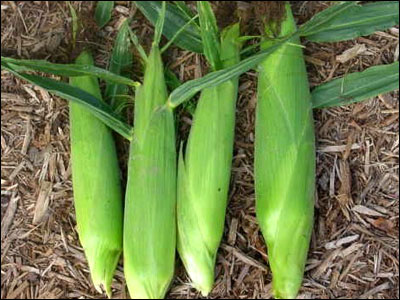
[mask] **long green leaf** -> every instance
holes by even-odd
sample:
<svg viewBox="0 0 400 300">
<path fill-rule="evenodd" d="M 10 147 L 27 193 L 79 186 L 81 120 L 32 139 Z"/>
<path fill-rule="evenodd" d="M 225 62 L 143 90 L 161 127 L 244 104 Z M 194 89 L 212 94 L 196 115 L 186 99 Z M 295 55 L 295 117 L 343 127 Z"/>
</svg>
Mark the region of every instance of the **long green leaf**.
<svg viewBox="0 0 400 300">
<path fill-rule="evenodd" d="M 22 73 L 17 71 L 13 67 L 6 64 L 2 64 L 2 68 L 6 69 L 16 76 L 42 88 L 64 99 L 79 103 L 88 109 L 98 118 L 111 128 L 120 134 L 128 140 L 132 140 L 132 127 L 121 120 L 119 116 L 114 113 L 110 106 L 88 93 L 63 82 L 52 79 L 31 74 Z"/>
<path fill-rule="evenodd" d="M 176 38 L 180 37 L 179 36 L 186 28 L 188 26 L 198 18 L 198 15 L 196 15 L 187 22 L 184 26 L 179 29 L 171 39 L 162 47 L 161 52 L 162 54 L 167 48 L 168 50 L 169 46 L 175 42 Z"/>
<path fill-rule="evenodd" d="M 343 2 L 334 5 L 326 9 L 315 15 L 307 22 L 300 27 L 299 32 L 300 30 L 300 35 L 305 36 L 309 36 L 316 33 L 329 27 L 330 22 L 335 18 L 346 12 L 349 8 L 357 6 L 357 1 L 349 1 L 347 2 Z"/>
<path fill-rule="evenodd" d="M 211 66 L 213 71 L 219 70 L 222 66 L 220 59 L 220 54 L 221 50 L 220 47 L 219 32 L 215 16 L 211 7 L 210 3 L 207 1 L 198 1 L 197 4 L 199 16 L 201 34 L 203 45 L 204 54 Z"/>
<path fill-rule="evenodd" d="M 383 93 L 387 93 L 397 89 L 399 89 L 399 61 L 391 64 L 371 67 L 364 71 L 350 74 L 342 78 L 338 78 L 315 88 L 312 93 L 313 108 L 321 108 L 345 105 L 365 100 Z"/>
<path fill-rule="evenodd" d="M 261 51 L 254 55 L 230 67 L 210 73 L 198 79 L 189 81 L 181 85 L 170 94 L 168 104 L 170 107 L 174 108 L 191 98 L 198 92 L 205 88 L 211 88 L 246 72 L 255 67 L 284 43 L 288 40 L 285 39 L 279 42 L 265 50 Z"/>
<path fill-rule="evenodd" d="M 159 46 L 159 42 L 160 43 L 163 30 L 165 21 L 166 9 L 166 1 L 162 1 L 161 6 L 161 10 L 155 25 L 154 32 L 153 45 L 155 45 Z"/>
<path fill-rule="evenodd" d="M 193 18 L 194 16 L 194 14 L 189 8 L 186 4 L 185 1 L 174 1 L 175 4 L 184 14 L 188 16 L 188 18 Z"/>
<path fill-rule="evenodd" d="M 75 9 L 70 2 L 69 0 L 68 3 L 68 4 L 70 11 L 72 22 L 72 45 L 74 49 L 76 45 L 76 40 L 78 32 L 79 26 L 79 19 L 78 17 Z"/>
<path fill-rule="evenodd" d="M 380 30 L 384 30 L 399 24 L 399 1 L 378 1 L 380 2 L 370 3 L 363 5 L 358 5 L 354 2 L 340 4 L 329 8 L 318 14 L 301 28 L 302 34 L 309 40 L 317 42 L 329 42 L 347 40 L 357 37 L 371 34 L 376 31 Z"/>
<path fill-rule="evenodd" d="M 112 11 L 114 7 L 114 1 L 98 1 L 95 12 L 95 18 L 97 25 L 101 28 L 107 24 L 110 20 L 111 19 Z"/>
<path fill-rule="evenodd" d="M 20 72 L 27 71 L 36 71 L 41 72 L 48 73 L 61 76 L 70 77 L 88 75 L 97 77 L 102 79 L 106 81 L 115 82 L 113 83 L 123 84 L 135 87 L 140 86 L 140 83 L 125 77 L 117 75 L 104 69 L 89 65 L 88 66 L 73 64 L 58 64 L 52 63 L 42 60 L 31 60 L 15 59 L 8 57 L 1 57 L 1 62 L 2 66 L 5 63 L 9 65 L 14 65 L 13 70 L 14 69 Z"/>
<path fill-rule="evenodd" d="M 168 87 L 170 91 L 172 91 L 179 87 L 182 83 L 177 77 L 169 68 L 165 68 L 164 75 L 167 86 Z"/>
<path fill-rule="evenodd" d="M 143 61 L 144 62 L 146 62 L 148 58 L 146 53 L 144 49 L 140 43 L 139 44 L 139 40 L 137 36 L 132 30 L 129 26 L 128 28 L 131 42 L 135 45 L 135 46 L 139 54 Z"/>
<path fill-rule="evenodd" d="M 117 75 L 125 75 L 129 74 L 129 70 L 132 66 L 132 61 L 131 42 L 129 36 L 129 24 L 127 19 L 121 26 L 117 35 L 114 46 L 110 61 L 109 71 Z M 111 102 L 109 102 L 113 108 L 116 103 L 117 95 L 124 95 L 128 93 L 128 89 L 127 85 L 118 84 L 113 82 L 107 81 L 106 84 L 105 98 Z"/>
<path fill-rule="evenodd" d="M 177 31 L 181 29 L 191 18 L 175 5 L 168 3 L 167 4 L 165 21 L 165 25 L 163 29 L 163 34 L 166 38 L 170 39 L 174 37 Z M 184 49 L 198 53 L 202 53 L 203 47 L 199 28 L 193 23 L 186 27 L 182 32 L 175 40 L 176 45 Z M 140 10 L 150 22 L 154 25 L 156 24 L 158 17 L 161 11 L 161 1 L 135 1 L 135 3 Z"/>
</svg>

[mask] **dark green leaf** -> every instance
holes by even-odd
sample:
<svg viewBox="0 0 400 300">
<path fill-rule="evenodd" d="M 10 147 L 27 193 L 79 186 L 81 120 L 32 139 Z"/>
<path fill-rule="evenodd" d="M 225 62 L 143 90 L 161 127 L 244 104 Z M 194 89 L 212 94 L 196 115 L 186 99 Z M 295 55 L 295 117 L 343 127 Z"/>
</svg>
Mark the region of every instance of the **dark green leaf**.
<svg viewBox="0 0 400 300">
<path fill-rule="evenodd" d="M 334 18 L 340 17 L 344 13 L 349 9 L 358 5 L 356 1 L 350 1 L 346 2 L 342 2 L 338 4 L 333 5 L 330 7 L 313 16 L 310 20 L 301 26 L 299 30 L 301 36 L 309 36 L 316 33 L 329 28 L 330 24 Z"/>
<path fill-rule="evenodd" d="M 193 18 L 194 16 L 193 12 L 192 12 L 186 4 L 185 1 L 174 1 L 175 5 L 186 15 L 187 15 L 188 18 Z"/>
<path fill-rule="evenodd" d="M 260 47 L 262 43 L 255 43 L 257 44 L 253 44 L 249 46 L 248 46 L 241 51 L 240 53 L 241 57 L 246 57 L 251 55 L 257 52 L 257 48 L 261 48 Z"/>
<path fill-rule="evenodd" d="M 155 25 L 153 43 L 153 45 L 157 45 L 158 46 L 161 40 L 161 38 L 163 31 L 165 21 L 166 9 L 166 1 L 162 1 L 161 4 L 161 10 Z"/>
<path fill-rule="evenodd" d="M 173 38 L 178 30 L 182 28 L 191 18 L 182 12 L 177 6 L 167 2 L 167 7 L 165 20 L 165 24 L 163 30 L 163 35 L 169 39 Z M 187 50 L 199 53 L 202 53 L 203 49 L 200 31 L 200 29 L 193 23 L 186 27 L 186 28 L 175 40 L 175 44 L 180 47 Z M 153 25 L 155 25 L 161 10 L 161 1 L 134 1 L 140 10 Z"/>
<path fill-rule="evenodd" d="M 308 22 L 302 26 L 300 30 L 305 37 L 309 40 L 317 42 L 330 42 L 346 40 L 371 34 L 377 31 L 387 29 L 399 23 L 399 5 L 398 1 L 382 1 L 360 5 L 353 1 L 335 5 L 329 8 L 316 15 Z"/>
<path fill-rule="evenodd" d="M 95 18 L 97 25 L 101 28 L 107 24 L 110 21 L 112 13 L 114 6 L 114 1 L 98 1 L 95 12 Z"/>
<path fill-rule="evenodd" d="M 117 75 L 121 75 L 126 77 L 130 74 L 130 70 L 132 67 L 132 56 L 131 47 L 132 45 L 129 36 L 129 23 L 127 19 L 121 26 L 115 41 L 114 46 L 111 57 L 109 67 L 109 71 Z M 116 95 L 124 95 L 128 93 L 128 86 L 108 81 L 107 80 L 106 85 L 105 98 L 110 101 L 111 106 L 114 107 L 118 103 Z"/>
<path fill-rule="evenodd" d="M 312 92 L 312 100 L 314 108 L 321 108 L 345 105 L 362 101 L 381 94 L 390 92 L 399 88 L 399 61 L 392 64 L 371 67 L 362 72 L 358 72 L 347 75 L 341 78 L 335 79 L 329 82 L 316 87 Z"/>
<path fill-rule="evenodd" d="M 103 79 L 103 80 L 112 82 L 131 86 L 136 87 L 141 84 L 125 77 L 117 75 L 108 71 L 104 69 L 93 66 L 88 66 L 73 64 L 58 64 L 52 63 L 42 60 L 31 60 L 15 59 L 8 57 L 1 57 L 1 64 L 6 63 L 15 66 L 14 69 L 20 72 L 27 71 L 36 71 L 41 72 L 48 73 L 61 76 L 70 77 L 86 75 L 91 75 Z"/>
<path fill-rule="evenodd" d="M 185 31 L 186 27 L 188 26 L 198 18 L 198 14 L 191 19 L 182 27 L 178 30 L 172 38 L 162 47 L 161 52 L 162 53 L 167 49 L 168 49 L 170 45 L 174 43 L 177 38 L 179 37 L 181 33 Z"/>
<path fill-rule="evenodd" d="M 71 1 L 68 1 L 68 5 L 69 5 L 72 22 L 72 44 L 74 49 L 76 45 L 76 41 L 79 25 L 79 20 L 77 16 L 76 11 L 70 2 Z"/>
<path fill-rule="evenodd" d="M 201 36 L 202 38 L 204 55 L 205 55 L 213 70 L 219 70 L 222 66 L 220 58 L 220 46 L 219 32 L 214 13 L 209 2 L 207 1 L 198 1 L 197 4 L 199 16 Z"/>
<path fill-rule="evenodd" d="M 176 76 L 170 69 L 166 68 L 164 73 L 165 75 L 165 80 L 168 87 L 170 91 L 172 91 L 179 87 L 182 83 L 181 82 Z"/>
<path fill-rule="evenodd" d="M 197 103 L 198 102 L 194 99 L 191 99 L 191 100 L 184 102 L 182 105 L 183 110 L 187 112 L 193 117 L 194 117 L 196 109 Z"/>
<path fill-rule="evenodd" d="M 132 30 L 129 26 L 128 28 L 130 36 L 130 38 L 132 42 L 135 46 L 141 57 L 144 62 L 147 62 L 147 56 L 144 49 L 139 42 L 139 40 L 137 36 Z"/>
<path fill-rule="evenodd" d="M 269 55 L 277 49 L 291 37 L 283 40 L 264 50 L 250 57 L 245 59 L 238 63 L 230 67 L 210 73 L 198 79 L 189 81 L 181 85 L 170 94 L 168 104 L 170 107 L 174 108 L 191 98 L 198 92 L 205 88 L 216 86 L 251 69 L 255 67 L 265 59 Z"/>
<path fill-rule="evenodd" d="M 127 96 L 130 97 L 126 99 L 129 101 L 120 102 L 115 108 L 114 111 L 119 114 L 121 114 L 124 109 L 128 107 L 133 105 L 133 99 L 134 101 L 133 97 L 131 97 Z"/>
<path fill-rule="evenodd" d="M 6 69 L 15 75 L 60 97 L 67 100 L 79 103 L 88 109 L 98 118 L 111 128 L 129 140 L 132 140 L 132 127 L 121 120 L 119 116 L 114 113 L 110 106 L 88 93 L 63 82 L 52 79 L 31 74 L 27 74 L 21 73 L 15 70 L 10 66 L 6 64 L 2 64 L 2 68 Z"/>
</svg>

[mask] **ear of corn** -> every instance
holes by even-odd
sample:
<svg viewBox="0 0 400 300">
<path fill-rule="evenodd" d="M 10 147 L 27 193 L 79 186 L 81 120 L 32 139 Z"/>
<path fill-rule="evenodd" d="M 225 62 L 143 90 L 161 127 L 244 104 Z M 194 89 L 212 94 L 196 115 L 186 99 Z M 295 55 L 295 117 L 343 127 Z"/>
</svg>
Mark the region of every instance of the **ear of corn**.
<svg viewBox="0 0 400 300">
<path fill-rule="evenodd" d="M 263 62 L 260 66 L 258 86 L 258 99 L 256 117 L 255 170 L 256 203 L 257 217 L 268 247 L 268 256 L 273 276 L 273 291 L 276 298 L 286 299 L 295 298 L 301 285 L 313 224 L 315 165 L 315 150 L 312 108 L 306 70 L 301 47 L 291 44 L 285 44 Z M 280 36 L 286 36 L 297 30 L 289 5 L 286 5 L 286 18 L 281 25 Z M 263 48 L 271 46 L 271 41 L 264 41 Z M 299 38 L 292 38 L 291 43 L 300 44 Z"/>
<path fill-rule="evenodd" d="M 223 233 L 233 151 L 233 145 L 236 103 L 238 84 L 238 77 L 212 88 L 204 89 L 198 102 L 186 149 L 185 158 L 180 154 L 178 170 L 178 200 L 177 209 L 178 231 L 178 250 L 187 271 L 195 287 L 205 296 L 211 291 L 214 281 L 214 271 L 216 256 Z M 222 35 L 221 50 L 221 59 L 225 67 L 238 63 L 240 47 L 236 40 L 239 36 L 239 25 L 235 24 L 224 31 Z"/>
<path fill-rule="evenodd" d="M 74 200 L 79 238 L 84 249 L 88 261 L 92 279 L 96 289 L 100 292 L 104 289 L 109 297 L 111 295 L 111 283 L 122 249 L 122 220 L 123 216 L 122 205 L 122 197 L 120 183 L 120 174 L 115 146 L 110 129 L 89 111 L 78 103 L 69 102 L 70 112 L 70 125 L 72 172 Z M 70 84 L 83 90 L 100 99 L 101 94 L 97 79 L 90 76 L 79 76 L 70 78 Z M 84 52 L 76 60 L 76 64 L 93 65 L 93 60 L 89 52 Z"/>
<path fill-rule="evenodd" d="M 158 46 L 153 46 L 147 61 L 143 85 L 138 89 L 135 102 L 134 138 L 130 148 L 130 155 L 128 165 L 128 175 L 126 197 L 124 233 L 124 265 L 125 275 L 130 295 L 134 299 L 162 299 L 165 295 L 173 276 L 175 259 L 176 243 L 176 153 L 174 120 L 172 110 L 165 105 L 167 100 L 167 92 L 164 77 L 164 71 Z"/>
</svg>

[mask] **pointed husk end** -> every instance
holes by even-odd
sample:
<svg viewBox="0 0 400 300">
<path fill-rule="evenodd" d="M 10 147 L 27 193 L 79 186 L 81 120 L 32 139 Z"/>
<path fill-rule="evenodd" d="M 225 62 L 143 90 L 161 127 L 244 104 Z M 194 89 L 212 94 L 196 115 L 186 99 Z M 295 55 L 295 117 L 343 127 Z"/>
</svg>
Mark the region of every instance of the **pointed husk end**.
<svg viewBox="0 0 400 300">
<path fill-rule="evenodd" d="M 182 259 L 184 263 L 185 267 L 192 282 L 192 286 L 197 290 L 201 292 L 204 297 L 208 296 L 212 290 L 214 285 L 214 262 L 210 260 L 205 258 L 200 255 L 196 258 L 190 258 L 187 252 L 186 255 Z"/>
<path fill-rule="evenodd" d="M 129 292 L 131 299 L 164 299 L 167 292 L 169 288 L 171 280 L 171 276 L 166 276 L 168 277 L 163 278 L 159 276 L 155 276 L 158 278 L 153 278 L 146 276 L 139 278 L 137 276 L 133 277 L 133 275 L 129 276 L 130 272 L 128 270 L 128 276 L 126 276 L 126 280 Z M 144 277 L 148 277 L 147 279 Z"/>
<path fill-rule="evenodd" d="M 116 249 L 112 249 L 102 246 L 96 245 L 92 249 L 94 250 L 89 250 L 85 249 L 85 253 L 88 260 L 92 280 L 95 288 L 98 292 L 102 294 L 105 292 L 110 299 L 112 295 L 111 289 L 111 285 L 114 273 L 118 263 L 121 251 Z"/>
</svg>

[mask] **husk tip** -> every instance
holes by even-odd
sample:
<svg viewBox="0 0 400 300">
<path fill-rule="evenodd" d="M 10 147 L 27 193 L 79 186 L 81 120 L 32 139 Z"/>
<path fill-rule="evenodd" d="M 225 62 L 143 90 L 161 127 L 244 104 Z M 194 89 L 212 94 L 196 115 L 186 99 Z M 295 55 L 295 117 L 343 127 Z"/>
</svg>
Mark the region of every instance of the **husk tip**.
<svg viewBox="0 0 400 300">
<path fill-rule="evenodd" d="M 104 294 L 104 292 L 107 296 L 109 300 L 110 298 L 111 300 L 112 296 L 111 286 L 106 284 L 104 281 L 99 281 L 101 282 L 93 282 L 94 286 L 96 290 L 99 294 Z"/>
<path fill-rule="evenodd" d="M 85 253 L 87 257 L 91 274 L 91 278 L 94 286 L 97 291 L 101 294 L 106 294 L 110 299 L 112 295 L 111 286 L 113 278 L 118 262 L 121 252 L 119 249 L 111 249 L 107 246 L 93 247 L 88 248 L 91 249 L 86 248 Z"/>
<path fill-rule="evenodd" d="M 207 287 L 208 288 L 199 288 L 200 292 L 203 297 L 208 297 L 208 296 L 210 293 L 212 289 L 212 286 L 211 288 Z"/>
<path fill-rule="evenodd" d="M 277 282 L 277 280 L 276 279 L 274 283 L 274 278 L 273 281 L 273 294 L 275 299 L 296 299 L 297 296 L 299 291 L 300 286 L 294 281 L 290 281 L 286 280 L 282 282 Z"/>
<path fill-rule="evenodd" d="M 214 284 L 214 277 L 212 276 L 206 276 L 206 278 L 203 278 L 202 282 L 197 282 L 193 281 L 192 284 L 192 285 L 196 290 L 200 292 L 203 297 L 207 297 L 211 292 L 213 288 Z M 199 278 L 196 279 L 199 280 Z"/>
</svg>

